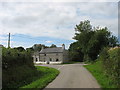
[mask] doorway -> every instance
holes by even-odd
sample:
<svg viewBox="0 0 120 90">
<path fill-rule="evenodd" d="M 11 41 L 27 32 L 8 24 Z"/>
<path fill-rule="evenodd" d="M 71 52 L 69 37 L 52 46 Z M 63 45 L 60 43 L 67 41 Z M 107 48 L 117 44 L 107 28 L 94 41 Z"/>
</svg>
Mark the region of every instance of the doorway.
<svg viewBox="0 0 120 90">
<path fill-rule="evenodd" d="M 49 61 L 47 61 L 47 64 L 49 64 Z"/>
</svg>

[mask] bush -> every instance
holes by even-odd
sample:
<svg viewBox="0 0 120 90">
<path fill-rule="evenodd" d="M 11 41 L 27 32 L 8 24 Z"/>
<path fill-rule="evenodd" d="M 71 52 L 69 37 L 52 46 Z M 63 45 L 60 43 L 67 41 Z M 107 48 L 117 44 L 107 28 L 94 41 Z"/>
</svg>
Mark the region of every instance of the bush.
<svg viewBox="0 0 120 90">
<path fill-rule="evenodd" d="M 10 49 L 4 48 L 2 50 L 2 58 L 3 56 L 2 60 L 3 58 L 2 63 L 2 70 L 3 68 L 2 73 L 3 75 L 2 76 L 3 80 L 2 81 L 3 88 L 19 88 L 21 86 L 31 82 L 32 81 L 32 77 L 38 75 L 39 72 L 37 70 L 34 66 L 32 58 L 30 52 L 25 51 L 21 51 L 21 52 L 15 49 L 9 48 Z"/>
<path fill-rule="evenodd" d="M 59 74 L 59 70 L 53 68 L 41 66 L 36 66 L 38 71 L 42 72 L 41 73 L 41 74 L 40 78 L 35 81 L 34 81 L 31 83 L 27 85 L 20 87 L 20 89 L 18 90 L 24 89 L 22 88 L 26 89 L 24 90 L 34 88 L 36 90 L 42 90 L 47 84 L 48 86 L 48 82 L 49 84 L 54 78 L 55 80 L 55 77 Z M 38 88 L 40 89 L 37 89 Z"/>
<path fill-rule="evenodd" d="M 113 82 L 108 76 L 104 74 L 102 66 L 102 62 L 98 60 L 95 60 L 97 61 L 91 64 L 83 66 L 86 67 L 92 74 L 96 79 L 100 85 L 101 87 L 102 89 L 103 87 L 103 90 L 106 88 L 117 88 L 116 84 L 111 83 Z"/>
<path fill-rule="evenodd" d="M 101 52 L 100 57 L 99 59 L 102 60 L 103 69 L 105 73 L 109 78 L 110 76 L 110 78 L 113 82 L 115 84 L 120 88 L 120 48 L 110 49 L 106 48 Z"/>
</svg>

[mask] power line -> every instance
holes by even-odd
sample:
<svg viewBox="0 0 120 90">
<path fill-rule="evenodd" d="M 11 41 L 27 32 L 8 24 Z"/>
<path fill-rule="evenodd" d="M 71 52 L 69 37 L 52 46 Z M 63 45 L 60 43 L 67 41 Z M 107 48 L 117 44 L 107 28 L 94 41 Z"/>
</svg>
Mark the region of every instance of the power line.
<svg viewBox="0 0 120 90">
<path fill-rule="evenodd" d="M 50 41 L 48 40 L 49 38 L 47 40 L 40 40 L 40 39 L 32 38 L 28 36 L 21 36 L 21 35 L 11 35 L 10 32 L 9 35 L 5 35 L 8 36 L 8 47 L 10 47 L 10 42 L 11 40 L 10 40 L 11 37 L 20 37 L 20 38 L 26 38 L 26 39 L 30 39 L 30 40 L 37 40 L 38 41 L 38 40 L 41 41 L 41 44 L 45 44 L 45 41 Z M 57 41 L 53 41 L 53 43 L 56 43 L 56 44 L 63 44 L 63 43 L 66 43 L 67 44 L 68 43 L 69 44 L 70 42 L 67 42 L 66 41 L 65 42 L 60 40 L 58 41 L 58 40 Z M 48 44 L 51 44 L 51 43 L 48 43 Z M 29 43 L 28 41 L 27 43 Z M 51 40 L 50 40 L 51 41 Z M 43 42 L 44 42 L 44 43 Z"/>
<path fill-rule="evenodd" d="M 14 36 L 24 38 L 35 40 L 41 40 L 39 39 L 31 38 L 26 36 L 22 36 L 16 35 L 11 35 Z M 56 41 L 54 42 L 61 43 L 60 41 Z M 44 40 L 47 41 L 49 40 Z M 70 43 L 69 41 L 68 43 Z M 67 42 L 66 41 L 66 43 L 67 43 Z"/>
<path fill-rule="evenodd" d="M 41 40 L 39 39 L 32 38 L 25 36 L 24 36 L 12 35 L 13 36 L 24 38 L 35 40 Z"/>
</svg>

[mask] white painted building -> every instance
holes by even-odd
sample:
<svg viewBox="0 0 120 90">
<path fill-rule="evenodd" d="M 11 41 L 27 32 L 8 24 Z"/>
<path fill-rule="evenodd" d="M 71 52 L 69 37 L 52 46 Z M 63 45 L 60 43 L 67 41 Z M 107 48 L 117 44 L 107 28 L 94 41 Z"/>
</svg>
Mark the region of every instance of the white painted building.
<svg viewBox="0 0 120 90">
<path fill-rule="evenodd" d="M 68 52 L 65 48 L 65 46 L 63 43 L 62 47 L 50 48 L 44 48 L 46 49 L 42 48 L 40 52 L 35 52 L 33 56 L 34 63 L 37 64 L 57 64 L 64 63 L 69 61 L 68 56 Z"/>
</svg>

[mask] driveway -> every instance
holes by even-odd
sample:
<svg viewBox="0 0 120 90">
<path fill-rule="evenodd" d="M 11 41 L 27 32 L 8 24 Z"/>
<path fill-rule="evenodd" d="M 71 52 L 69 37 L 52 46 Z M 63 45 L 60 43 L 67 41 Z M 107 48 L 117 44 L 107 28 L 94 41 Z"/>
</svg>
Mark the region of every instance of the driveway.
<svg viewBox="0 0 120 90">
<path fill-rule="evenodd" d="M 83 64 L 66 64 L 62 65 L 40 65 L 42 66 L 46 66 L 55 68 L 59 70 L 60 70 L 60 74 L 57 76 L 55 80 L 54 79 L 51 83 L 50 82 L 46 88 L 100 88 L 100 85 L 98 84 L 96 80 L 91 74 L 88 70 L 85 70 L 87 69 L 83 67 Z"/>
</svg>

